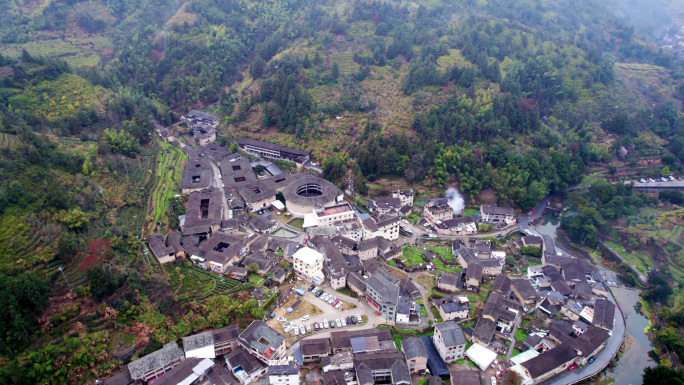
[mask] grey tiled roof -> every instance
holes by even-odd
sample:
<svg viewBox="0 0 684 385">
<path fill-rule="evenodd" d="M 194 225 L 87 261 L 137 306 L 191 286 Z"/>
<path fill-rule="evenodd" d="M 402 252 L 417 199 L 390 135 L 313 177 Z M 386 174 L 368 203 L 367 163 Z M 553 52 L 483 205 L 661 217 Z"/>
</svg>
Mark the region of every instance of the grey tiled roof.
<svg viewBox="0 0 684 385">
<path fill-rule="evenodd" d="M 404 352 L 406 359 L 410 360 L 416 357 L 423 357 L 427 358 L 427 351 L 422 340 L 417 337 L 410 337 L 402 340 L 402 349 Z"/>
<path fill-rule="evenodd" d="M 466 339 L 460 326 L 456 322 L 452 321 L 436 324 L 436 328 L 441 332 L 442 336 L 445 346 L 450 347 L 462 345 L 466 344 Z"/>
<path fill-rule="evenodd" d="M 268 371 L 268 375 L 295 375 L 299 373 L 299 369 L 294 361 L 290 361 L 287 365 L 275 365 L 269 366 Z"/>
<path fill-rule="evenodd" d="M 255 320 L 240 334 L 239 339 L 240 343 L 244 346 L 252 348 L 263 354 L 270 349 L 277 350 L 280 345 L 285 341 L 285 336 L 284 336 L 269 326 L 264 322 L 259 320 Z"/>
<path fill-rule="evenodd" d="M 144 374 L 162 367 L 172 361 L 183 358 L 184 354 L 175 341 L 164 344 L 162 349 L 156 351 L 128 364 L 128 368 L 133 379 L 139 379 L 143 378 Z"/>
<path fill-rule="evenodd" d="M 260 370 L 264 368 L 264 365 L 254 356 L 248 352 L 245 348 L 241 347 L 237 347 L 230 352 L 225 357 L 226 362 L 231 370 L 236 367 L 239 366 L 249 375 Z"/>
<path fill-rule="evenodd" d="M 214 346 L 213 332 L 209 331 L 201 333 L 188 336 L 183 338 L 183 347 L 186 352 L 198 349 L 209 346 Z"/>
<path fill-rule="evenodd" d="M 597 326 L 602 327 L 609 330 L 612 330 L 614 325 L 615 304 L 605 299 L 600 298 L 595 301 L 594 310 L 594 314 L 592 323 Z"/>
<path fill-rule="evenodd" d="M 493 336 L 496 328 L 496 324 L 488 318 L 479 318 L 476 325 L 473 331 L 473 337 L 475 337 L 482 341 L 483 343 L 488 344 L 490 343 Z"/>
</svg>

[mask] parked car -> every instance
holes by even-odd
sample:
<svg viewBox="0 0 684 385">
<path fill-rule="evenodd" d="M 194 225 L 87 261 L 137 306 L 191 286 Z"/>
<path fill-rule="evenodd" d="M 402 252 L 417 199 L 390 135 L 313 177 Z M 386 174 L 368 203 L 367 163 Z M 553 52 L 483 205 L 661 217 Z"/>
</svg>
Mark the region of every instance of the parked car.
<svg viewBox="0 0 684 385">
<path fill-rule="evenodd" d="M 294 327 L 294 331 L 296 337 L 297 336 L 300 334 L 300 329 L 298 327 Z"/>
<path fill-rule="evenodd" d="M 335 328 L 335 322 L 331 320 L 329 323 L 330 324 L 330 328 Z"/>
<path fill-rule="evenodd" d="M 317 297 L 321 297 L 321 294 L 322 296 L 324 292 L 322 291 L 320 291 L 316 293 L 315 296 Z"/>
<path fill-rule="evenodd" d="M 306 331 L 304 326 L 300 326 L 299 328 L 300 332 L 300 334 L 306 334 Z"/>
<path fill-rule="evenodd" d="M 570 371 L 571 371 L 577 368 L 578 367 L 577 364 L 573 364 L 569 366 L 568 369 Z"/>
<path fill-rule="evenodd" d="M 341 318 L 340 321 L 342 325 L 343 326 L 347 326 L 346 320 L 343 318 Z"/>
<path fill-rule="evenodd" d="M 331 296 L 328 300 L 327 302 L 331 304 L 333 303 L 334 299 L 335 298 Z"/>
<path fill-rule="evenodd" d="M 667 178 L 671 181 L 674 181 L 676 179 L 672 176 L 670 176 Z"/>
<path fill-rule="evenodd" d="M 351 324 L 355 325 L 357 322 L 356 318 L 355 316 L 351 316 L 350 318 Z"/>
<path fill-rule="evenodd" d="M 301 317 L 301 321 L 305 321 L 310 319 L 310 316 L 309 315 L 305 315 Z"/>
<path fill-rule="evenodd" d="M 323 322 L 319 322 L 318 325 L 320 330 L 324 329 L 324 324 Z"/>
<path fill-rule="evenodd" d="M 675 178 L 679 181 L 683 180 L 682 179 L 682 178 L 678 176 Z"/>
<path fill-rule="evenodd" d="M 347 316 L 345 320 L 347 325 L 351 324 L 351 317 L 349 316 Z"/>
<path fill-rule="evenodd" d="M 281 322 L 285 322 L 288 320 L 284 317 L 280 317 L 276 319 L 278 320 L 276 321 Z"/>
<path fill-rule="evenodd" d="M 311 291 L 315 288 L 315 287 L 316 286 L 312 284 L 313 285 L 309 285 L 311 286 L 306 290 Z"/>
<path fill-rule="evenodd" d="M 362 318 L 360 314 L 357 314 L 356 316 L 358 323 L 362 323 L 363 322 Z"/>
<path fill-rule="evenodd" d="M 318 323 L 314 323 L 313 327 L 315 331 L 319 331 L 319 327 Z"/>
<path fill-rule="evenodd" d="M 284 332 L 288 332 L 292 330 L 292 328 L 293 327 L 289 326 L 284 328 Z"/>
<path fill-rule="evenodd" d="M 291 327 L 294 325 L 290 322 L 288 322 L 284 324 L 284 328 Z"/>
<path fill-rule="evenodd" d="M 309 322 L 308 324 L 307 322 L 306 327 L 307 332 L 311 332 L 312 330 L 311 324 Z"/>
<path fill-rule="evenodd" d="M 342 327 L 342 323 L 341 323 L 340 319 L 336 319 L 336 323 L 337 327 Z"/>
<path fill-rule="evenodd" d="M 495 377 L 491 377 L 491 385 L 496 385 L 497 383 L 496 379 Z"/>
<path fill-rule="evenodd" d="M 336 306 L 334 307 L 338 309 L 339 309 L 343 306 L 341 302 L 338 302 Z"/>
<path fill-rule="evenodd" d="M 588 364 L 594 363 L 593 362 L 597 359 L 595 358 L 597 357 L 593 356 L 589 358 L 587 362 L 588 362 Z"/>
<path fill-rule="evenodd" d="M 324 319 L 323 324 L 324 328 L 327 329 L 329 328 L 329 324 L 327 320 L 328 319 Z"/>
<path fill-rule="evenodd" d="M 332 305 L 335 306 L 340 302 L 337 300 L 336 300 L 332 302 Z"/>
</svg>

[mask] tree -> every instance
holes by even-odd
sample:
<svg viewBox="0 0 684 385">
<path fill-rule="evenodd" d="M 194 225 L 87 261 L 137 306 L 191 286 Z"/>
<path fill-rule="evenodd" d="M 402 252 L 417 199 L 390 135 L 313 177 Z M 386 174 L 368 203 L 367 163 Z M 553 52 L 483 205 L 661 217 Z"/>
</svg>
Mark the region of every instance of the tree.
<svg viewBox="0 0 684 385">
<path fill-rule="evenodd" d="M 113 276 L 111 272 L 105 272 L 100 266 L 96 266 L 88 270 L 87 275 L 91 294 L 95 299 L 99 301 L 114 293 L 119 286 L 120 283 L 118 279 Z"/>
<path fill-rule="evenodd" d="M 668 177 L 671 173 L 669 166 L 666 166 L 661 169 L 661 173 L 660 173 L 662 177 Z"/>
<path fill-rule="evenodd" d="M 259 265 L 256 263 L 253 263 L 249 264 L 248 268 L 251 272 L 256 274 L 259 269 Z"/>
<path fill-rule="evenodd" d="M 680 385 L 684 384 L 684 373 L 681 371 L 675 370 L 661 365 L 654 368 L 648 367 L 644 369 L 643 378 L 643 385 Z"/>
<path fill-rule="evenodd" d="M 78 208 L 74 208 L 65 214 L 62 220 L 71 230 L 81 230 L 87 227 L 89 220 L 89 215 L 85 213 Z"/>
<path fill-rule="evenodd" d="M 333 79 L 337 79 L 339 77 L 340 73 L 339 66 L 337 62 L 333 62 L 333 63 L 331 66 L 331 76 Z"/>
<path fill-rule="evenodd" d="M 520 247 L 520 249 L 521 254 L 523 254 L 531 256 L 537 258 L 541 258 L 542 254 L 542 252 L 540 248 L 533 246 L 524 246 Z"/>
</svg>

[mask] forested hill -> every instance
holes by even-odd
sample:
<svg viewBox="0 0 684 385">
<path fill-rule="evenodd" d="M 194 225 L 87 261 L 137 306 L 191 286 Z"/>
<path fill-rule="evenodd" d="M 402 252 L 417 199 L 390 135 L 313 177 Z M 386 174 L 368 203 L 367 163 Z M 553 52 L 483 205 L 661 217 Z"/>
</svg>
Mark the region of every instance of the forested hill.
<svg viewBox="0 0 684 385">
<path fill-rule="evenodd" d="M 472 204 L 494 200 L 526 211 L 548 192 L 562 192 L 588 172 L 627 173 L 657 158 L 677 168 L 684 157 L 683 64 L 642 35 L 596 0 L 428 0 L 424 1 L 278 0 L 101 0 L 79 1 L 0 0 L 0 284 L 0 383 L 81 383 L 115 372 L 120 363 L 109 356 L 123 329 L 137 336 L 144 352 L 214 321 L 226 323 L 207 303 L 187 311 L 169 293 L 170 283 L 181 279 L 146 261 L 140 252 L 141 240 L 157 222 L 172 223 L 183 210 L 182 202 L 159 191 L 178 176 L 169 171 L 182 164 L 182 153 L 158 142 L 154 128 L 174 124 L 190 109 L 202 109 L 220 116 L 219 143 L 226 144 L 238 136 L 259 138 L 312 151 L 316 161 L 322 162 L 327 178 L 343 186 L 350 177 L 362 196 L 375 196 L 391 187 L 411 187 L 435 194 L 456 185 Z M 252 314 L 249 302 L 229 302 L 239 315 Z M 69 294 L 66 280 L 78 288 Z"/>
</svg>

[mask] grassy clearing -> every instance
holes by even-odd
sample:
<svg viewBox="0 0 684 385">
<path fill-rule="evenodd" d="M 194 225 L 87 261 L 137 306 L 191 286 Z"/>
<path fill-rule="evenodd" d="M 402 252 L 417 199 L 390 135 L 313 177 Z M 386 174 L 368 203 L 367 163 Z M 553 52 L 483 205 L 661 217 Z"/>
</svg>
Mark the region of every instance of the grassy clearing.
<svg viewBox="0 0 684 385">
<path fill-rule="evenodd" d="M 644 253 L 640 252 L 629 252 L 625 250 L 623 246 L 612 242 L 605 242 L 607 246 L 608 246 L 614 250 L 629 263 L 643 273 L 647 274 L 649 270 L 653 266 L 653 262 L 650 260 L 649 256 Z"/>
<path fill-rule="evenodd" d="M 463 215 L 466 216 L 477 214 L 479 211 L 479 209 L 475 209 L 468 208 L 464 209 Z"/>
<path fill-rule="evenodd" d="M 455 65 L 462 68 L 467 67 L 473 67 L 474 65 L 467 60 L 461 53 L 459 49 L 449 49 L 449 55 L 439 57 L 437 60 L 438 65 L 443 68 L 453 67 Z"/>
<path fill-rule="evenodd" d="M 403 251 L 403 255 L 406 265 L 409 266 L 425 262 L 423 258 L 424 250 L 416 247 L 410 246 L 405 246 Z"/>
<path fill-rule="evenodd" d="M 303 230 L 303 223 L 304 223 L 303 219 L 299 218 L 295 218 L 288 222 L 287 223 L 287 224 L 298 229 Z"/>
<path fill-rule="evenodd" d="M 185 2 L 179 9 L 174 16 L 169 19 L 166 24 L 168 26 L 182 26 L 187 23 L 187 25 L 191 26 L 195 24 L 198 18 L 197 14 L 187 12 L 186 9 L 188 2 Z"/>
</svg>

